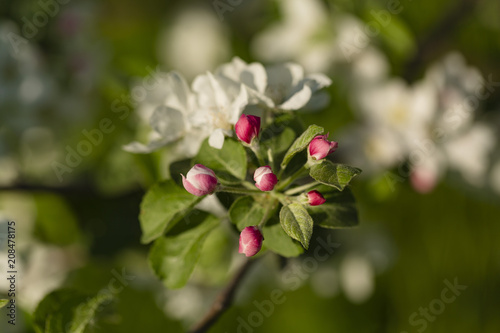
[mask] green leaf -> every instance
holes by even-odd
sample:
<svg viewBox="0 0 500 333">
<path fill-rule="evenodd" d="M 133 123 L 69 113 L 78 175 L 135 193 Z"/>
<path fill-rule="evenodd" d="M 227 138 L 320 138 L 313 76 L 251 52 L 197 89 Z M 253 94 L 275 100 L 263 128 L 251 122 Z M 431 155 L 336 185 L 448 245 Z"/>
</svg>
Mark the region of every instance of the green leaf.
<svg viewBox="0 0 500 333">
<path fill-rule="evenodd" d="M 280 212 L 280 222 L 283 229 L 289 236 L 301 242 L 301 243 L 305 249 L 308 249 L 310 239 L 312 234 L 313 228 L 313 221 L 311 217 L 308 213 L 306 209 L 301 204 L 293 203 L 287 206 L 283 206 Z"/>
<path fill-rule="evenodd" d="M 284 168 L 296 154 L 303 150 L 308 146 L 312 139 L 318 135 L 322 134 L 324 132 L 324 128 L 316 125 L 310 125 L 302 135 L 296 139 L 292 146 L 288 150 L 281 164 L 281 167 Z"/>
<path fill-rule="evenodd" d="M 244 148 L 242 144 L 232 139 L 226 138 L 223 146 L 221 150 L 209 146 L 208 139 L 203 142 L 198 154 L 195 158 L 196 163 L 200 163 L 213 170 L 226 171 L 239 179 L 245 179 L 247 171 L 247 156 Z"/>
<path fill-rule="evenodd" d="M 294 141 L 295 137 L 295 133 L 290 127 L 286 127 L 282 132 L 274 136 L 267 140 L 261 141 L 262 147 L 265 149 L 262 151 L 266 152 L 270 148 L 275 155 L 280 154 L 286 151 Z M 261 136 L 262 137 L 265 133 L 262 133 Z"/>
<path fill-rule="evenodd" d="M 319 190 L 324 196 L 327 201 L 323 204 L 319 206 L 312 206 L 308 208 L 308 210 L 312 217 L 315 225 L 325 228 L 331 229 L 353 227 L 359 225 L 358 214 L 355 202 L 355 198 L 349 188 L 347 188 L 341 192 L 335 191 L 327 193 Z"/>
<path fill-rule="evenodd" d="M 9 302 L 9 300 L 7 299 L 0 299 L 0 308 L 2 308 L 6 306 Z"/>
<path fill-rule="evenodd" d="M 53 291 L 40 302 L 35 311 L 34 316 L 34 322 L 35 330 L 39 333 L 83 333 L 88 325 L 94 318 L 100 306 L 112 300 L 113 296 L 108 292 L 104 293 L 100 293 L 93 297 L 75 290 L 65 289 Z"/>
<path fill-rule="evenodd" d="M 280 224 L 276 223 L 271 225 L 268 222 L 262 231 L 264 239 L 263 245 L 267 248 L 276 253 L 282 256 L 287 257 L 296 257 L 303 253 L 303 247 L 298 243 L 290 238 L 284 231 Z"/>
<path fill-rule="evenodd" d="M 205 214 L 199 216 L 202 221 L 198 223 L 191 229 L 175 235 L 169 235 L 157 239 L 154 244 L 149 254 L 149 261 L 155 273 L 163 282 L 169 288 L 180 288 L 186 284 L 197 262 L 201 252 L 204 241 L 210 232 L 219 225 L 219 220 L 211 215 Z"/>
<path fill-rule="evenodd" d="M 176 185 L 173 180 L 167 180 L 153 185 L 145 195 L 141 203 L 141 210 L 139 218 L 143 235 L 142 233 L 141 243 L 148 243 L 164 234 L 179 221 L 187 210 L 191 208 L 203 198 L 191 194 L 184 189 Z"/>
<path fill-rule="evenodd" d="M 244 196 L 239 198 L 234 202 L 229 211 L 229 215 L 232 222 L 241 230 L 248 226 L 253 226 L 259 224 L 264 216 L 265 212 L 261 204 L 256 202 L 252 197 L 248 196 Z"/>
<path fill-rule="evenodd" d="M 354 177 L 361 173 L 360 169 L 346 165 L 340 164 L 335 164 L 328 160 L 322 160 L 321 162 L 313 165 L 310 169 L 310 176 L 319 182 L 329 186 L 335 187 L 341 191 L 345 188 Z"/>
</svg>

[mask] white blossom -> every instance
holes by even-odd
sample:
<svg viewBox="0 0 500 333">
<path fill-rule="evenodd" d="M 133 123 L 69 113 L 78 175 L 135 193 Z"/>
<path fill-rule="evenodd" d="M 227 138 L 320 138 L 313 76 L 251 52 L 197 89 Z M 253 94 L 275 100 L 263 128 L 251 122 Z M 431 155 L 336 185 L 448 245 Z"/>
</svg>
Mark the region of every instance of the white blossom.
<svg viewBox="0 0 500 333">
<path fill-rule="evenodd" d="M 331 80 L 326 76 L 322 74 L 312 74 L 304 76 L 304 70 L 300 65 L 292 63 L 285 63 L 265 68 L 261 63 L 254 63 L 248 64 L 236 56 L 231 62 L 220 66 L 215 72 L 219 75 L 230 79 L 235 82 L 240 82 L 245 86 L 251 103 L 258 103 L 269 108 L 285 110 L 297 110 L 302 108 L 308 104 L 316 108 L 318 107 L 318 102 L 324 102 L 324 96 L 320 95 L 312 95 L 317 91 L 331 84 Z"/>
<path fill-rule="evenodd" d="M 149 141 L 146 145 L 136 141 L 123 147 L 127 151 L 137 153 L 149 153 L 175 141 L 181 140 L 179 144 L 184 149 L 193 154 L 195 154 L 202 140 L 196 137 L 191 140 L 182 141 L 186 134 L 195 131 L 192 124 L 192 120 L 197 112 L 196 97 L 189 87 L 186 81 L 181 75 L 176 72 L 170 72 L 170 73 L 157 77 L 157 83 L 153 89 L 147 91 L 146 97 L 139 104 L 138 109 L 138 113 L 144 122 L 148 122 L 152 130 L 149 136 Z"/>
<path fill-rule="evenodd" d="M 196 115 L 193 119 L 195 126 L 206 128 L 210 134 L 209 139 L 209 145 L 215 148 L 221 149 L 223 145 L 225 135 L 231 136 L 233 127 L 238 120 L 243 110 L 248 103 L 248 98 L 246 90 L 243 86 L 224 77 L 207 72 L 207 74 L 196 77 L 192 86 L 197 95 L 198 105 L 198 109 Z"/>
</svg>

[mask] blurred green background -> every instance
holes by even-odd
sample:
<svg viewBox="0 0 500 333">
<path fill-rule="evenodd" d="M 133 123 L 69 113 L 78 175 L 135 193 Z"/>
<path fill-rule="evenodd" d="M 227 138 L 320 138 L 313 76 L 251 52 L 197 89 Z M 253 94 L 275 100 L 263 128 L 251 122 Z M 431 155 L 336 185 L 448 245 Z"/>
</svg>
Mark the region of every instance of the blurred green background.
<svg viewBox="0 0 500 333">
<path fill-rule="evenodd" d="M 248 62 L 296 61 L 308 68 L 319 68 L 333 79 L 328 109 L 320 112 L 300 114 L 305 124 L 316 123 L 328 129 L 332 136 L 348 130 L 352 124 L 362 121 L 349 95 L 360 85 L 349 74 L 351 64 L 333 47 L 340 33 L 336 23 L 348 16 L 365 23 L 374 21 L 374 14 L 393 6 L 392 1 L 317 1 L 326 19 L 310 37 L 310 44 L 300 44 L 304 39 L 298 32 L 287 45 L 297 44 L 297 50 L 285 49 L 275 57 L 259 49 L 256 39 L 276 24 L 291 20 L 282 30 L 293 28 L 296 17 L 287 14 L 283 1 L 220 1 L 228 7 L 217 7 L 218 1 L 68 1 L 64 4 L 52 1 L 3 0 L 0 6 L 1 41 L 0 58 L 0 224 L 15 220 L 17 227 L 18 291 L 17 326 L 7 324 L 6 309 L 0 309 L 0 332 L 34 332 L 32 314 L 39 301 L 51 291 L 64 286 L 93 294 L 108 288 L 111 280 L 123 277 L 115 302 L 99 313 L 86 332 L 182 332 L 203 315 L 234 270 L 237 239 L 221 232 L 207 245 L 192 283 L 180 290 L 167 291 L 153 275 L 147 263 L 148 246 L 140 245 L 139 205 L 144 192 L 154 182 L 166 176 L 164 151 L 142 156 L 127 153 L 120 147 L 141 136 L 131 89 L 159 65 L 164 71 L 177 70 L 190 79 L 238 56 Z M 355 180 L 351 187 L 358 201 L 360 227 L 327 233 L 339 246 L 329 259 L 309 269 L 300 258 L 285 262 L 269 253 L 255 265 L 236 296 L 236 303 L 214 326 L 210 332 L 500 332 L 500 257 L 499 192 L 489 185 L 499 180 L 492 176 L 479 186 L 468 183 L 456 171 L 445 172 L 431 193 L 421 194 L 413 189 L 407 176 L 392 185 L 385 172 L 397 173 L 404 161 Z M 406 1 L 399 2 L 402 9 L 367 42 L 385 55 L 389 63 L 388 77 L 399 77 L 411 83 L 421 79 L 429 66 L 451 51 L 457 51 L 486 78 L 500 82 L 500 3 L 496 1 Z M 64 162 L 69 147 L 75 149 L 84 136 L 83 131 L 98 128 L 103 118 L 111 118 L 113 130 L 70 170 L 57 177 L 52 161 Z M 489 123 L 498 138 L 500 92 L 496 90 L 478 106 L 473 118 Z M 270 299 L 273 289 L 283 290 L 283 300 L 268 316 L 256 305 Z M 441 301 L 447 281 L 468 287 L 450 303 Z M 3 252 L 0 264 L 0 298 L 7 296 L 6 268 L 7 254 Z M 315 20 L 310 12 L 304 12 L 304 22 L 296 24 L 304 32 Z M 230 244 L 234 253 L 221 253 L 218 243 Z M 283 280 L 294 266 L 299 273 L 291 273 L 297 284 Z M 488 161 L 499 158 L 497 141 Z M 302 56 L 318 45 L 318 54 Z M 494 162 L 484 168 L 493 175 Z M 431 306 L 430 317 L 420 313 Z M 39 13 L 46 8 L 46 24 Z M 470 151 L 464 148 L 463 158 L 468 160 Z"/>
</svg>

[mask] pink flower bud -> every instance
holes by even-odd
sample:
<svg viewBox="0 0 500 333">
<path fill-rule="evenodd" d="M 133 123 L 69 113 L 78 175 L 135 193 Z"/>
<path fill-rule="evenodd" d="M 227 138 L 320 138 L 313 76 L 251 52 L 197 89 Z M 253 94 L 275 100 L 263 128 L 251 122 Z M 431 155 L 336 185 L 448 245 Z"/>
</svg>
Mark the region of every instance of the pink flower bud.
<svg viewBox="0 0 500 333">
<path fill-rule="evenodd" d="M 238 139 L 248 144 L 250 144 L 253 139 L 259 135 L 260 127 L 260 117 L 256 116 L 242 114 L 239 119 L 235 125 L 235 131 Z"/>
<path fill-rule="evenodd" d="M 239 253 L 244 253 L 248 257 L 253 256 L 259 252 L 262 246 L 263 237 L 258 227 L 254 226 L 248 226 L 243 229 L 240 234 L 239 243 Z"/>
<path fill-rule="evenodd" d="M 256 183 L 256 187 L 260 189 L 262 191 L 271 191 L 277 183 L 278 181 L 277 176 L 274 174 L 269 166 L 265 166 L 257 168 L 254 174 L 254 180 Z"/>
<path fill-rule="evenodd" d="M 315 190 L 313 190 L 307 193 L 308 199 L 309 204 L 312 206 L 316 206 L 321 205 L 326 202 L 326 200 L 321 193 Z"/>
<path fill-rule="evenodd" d="M 410 179 L 412 187 L 418 192 L 422 194 L 426 194 L 431 192 L 434 189 L 438 182 L 438 176 L 435 171 L 423 168 L 417 168 L 411 172 Z"/>
<path fill-rule="evenodd" d="M 211 194 L 215 191 L 217 184 L 217 179 L 215 173 L 210 169 L 201 164 L 197 164 L 191 168 L 187 174 L 186 177 L 181 174 L 183 184 L 186 190 L 190 193 L 196 196 L 201 196 Z"/>
<path fill-rule="evenodd" d="M 328 155 L 334 152 L 338 148 L 338 143 L 334 141 L 328 141 L 327 139 L 329 134 L 324 135 L 317 136 L 313 139 L 311 141 L 308 148 L 309 154 L 311 157 L 317 160 L 325 158 Z"/>
</svg>

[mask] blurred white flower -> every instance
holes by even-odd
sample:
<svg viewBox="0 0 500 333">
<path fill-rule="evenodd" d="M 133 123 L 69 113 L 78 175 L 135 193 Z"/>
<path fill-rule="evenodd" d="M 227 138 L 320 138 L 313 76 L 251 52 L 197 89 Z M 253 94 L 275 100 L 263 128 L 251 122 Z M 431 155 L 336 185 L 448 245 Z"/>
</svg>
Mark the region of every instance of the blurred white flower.
<svg viewBox="0 0 500 333">
<path fill-rule="evenodd" d="M 375 280 L 374 282 L 375 275 L 373 267 L 369 260 L 362 256 L 354 254 L 348 254 L 342 261 L 340 267 L 340 283 L 347 298 L 353 303 L 357 303 L 357 304 L 365 302 L 372 294 L 375 288 Z"/>
<path fill-rule="evenodd" d="M 72 270 L 82 265 L 83 261 L 82 255 L 78 249 L 74 248 L 63 248 L 33 243 L 29 253 L 29 257 L 22 269 L 19 281 L 19 302 L 22 307 L 29 311 L 34 311 L 35 308 L 45 295 L 58 288 L 62 285 L 68 273 Z"/>
<path fill-rule="evenodd" d="M 304 77 L 304 71 L 302 67 L 293 63 L 286 63 L 265 68 L 261 63 L 254 63 L 248 64 L 236 56 L 231 62 L 220 66 L 216 71 L 216 73 L 235 82 L 239 82 L 244 85 L 250 98 L 250 103 L 254 104 L 258 103 L 266 107 L 287 110 L 297 110 L 309 104 L 315 107 L 325 99 L 320 95 L 312 95 L 317 91 L 331 84 L 331 80 L 326 76 L 322 74 L 311 74 Z"/>
<path fill-rule="evenodd" d="M 385 128 L 392 132 L 403 145 L 408 149 L 414 146 L 416 140 L 426 136 L 426 131 L 430 124 L 434 115 L 436 104 L 436 96 L 432 86 L 424 82 L 409 86 L 399 79 L 393 79 L 383 84 L 369 87 L 365 89 L 360 89 L 358 100 L 360 105 L 359 110 L 365 120 L 371 125 L 378 128 Z"/>
<path fill-rule="evenodd" d="M 308 71 L 315 72 L 317 71 L 322 72 L 328 69 L 332 62 L 332 53 L 333 47 L 332 38 L 329 34 L 330 29 L 329 18 L 327 14 L 327 9 L 321 1 L 315 0 L 306 1 L 296 0 L 280 0 L 277 1 L 282 17 L 282 21 L 275 23 L 256 36 L 252 44 L 252 50 L 258 58 L 268 62 L 296 61 L 305 67 Z"/>
<path fill-rule="evenodd" d="M 148 123 L 152 130 L 149 134 L 149 143 L 145 144 L 135 141 L 123 147 L 126 151 L 137 153 L 148 153 L 170 144 L 174 144 L 171 153 L 179 157 L 191 157 L 196 154 L 202 142 L 208 137 L 210 146 L 220 149 L 223 145 L 225 135 L 232 135 L 232 129 L 248 102 L 247 94 L 242 84 L 211 73 L 197 76 L 193 82 L 191 91 L 186 81 L 181 75 L 175 72 L 156 76 L 157 82 L 153 89 L 148 89 L 146 96 L 143 100 L 139 101 L 138 112 L 143 121 Z"/>
<path fill-rule="evenodd" d="M 220 63 L 226 60 L 230 53 L 230 45 L 227 31 L 214 13 L 207 10 L 189 8 L 177 15 L 174 19 L 172 24 L 160 35 L 160 39 L 158 43 L 158 49 L 159 57 L 168 68 L 174 69 L 182 73 L 190 80 L 200 73 L 212 70 Z"/>
<path fill-rule="evenodd" d="M 475 106 L 468 103 L 469 99 L 474 100 L 478 102 L 483 99 L 479 93 L 484 87 L 484 79 L 478 70 L 473 67 L 468 67 L 463 56 L 456 52 L 452 52 L 441 60 L 430 67 L 426 72 L 424 79 L 432 85 L 437 93 L 437 118 L 434 125 L 447 135 L 457 132 L 473 122 L 474 116 Z"/>
<path fill-rule="evenodd" d="M 396 134 L 387 128 L 367 125 L 346 127 L 339 135 L 340 137 L 339 142 L 340 150 L 346 154 L 346 158 L 352 165 L 363 166 L 363 173 L 368 174 L 377 173 L 389 169 L 399 162 L 404 160 L 406 150 L 404 145 L 398 138 Z"/>
<path fill-rule="evenodd" d="M 54 81 L 43 68 L 40 54 L 36 48 L 22 38 L 18 28 L 14 23 L 7 21 L 0 21 L 0 128 L 1 130 L 4 126 L 17 133 L 21 132 L 32 125 L 37 123 L 37 117 L 39 112 L 48 105 L 54 93 Z"/>
<path fill-rule="evenodd" d="M 348 158 L 352 163 L 362 165 L 366 173 L 378 172 L 408 163 L 410 168 L 409 175 L 399 172 L 400 176 L 410 176 L 411 183 L 416 190 L 422 193 L 430 192 L 449 169 L 456 169 L 467 182 L 479 186 L 483 185 L 488 167 L 488 157 L 494 148 L 495 139 L 493 129 L 485 124 L 474 123 L 474 113 L 483 97 L 484 80 L 476 68 L 467 66 L 463 57 L 457 53 L 452 53 L 429 68 L 421 81 L 408 85 L 400 79 L 392 79 L 376 84 L 361 84 L 355 91 L 354 106 L 364 123 L 347 132 L 346 136 L 340 141 L 343 147 L 347 147 Z"/>
<path fill-rule="evenodd" d="M 431 85 L 425 82 L 409 86 L 399 79 L 392 79 L 382 84 L 361 86 L 355 91 L 357 104 L 355 108 L 364 123 L 346 132 L 339 141 L 347 154 L 347 158 L 355 165 L 363 165 L 364 171 L 368 174 L 390 168 L 406 159 L 410 151 L 415 148 L 422 139 L 427 136 L 427 131 L 432 121 L 435 110 L 436 97 Z"/>
<path fill-rule="evenodd" d="M 184 138 L 186 134 L 193 130 L 192 121 L 197 111 L 196 98 L 190 89 L 185 79 L 179 74 L 175 72 L 170 73 L 156 77 L 157 82 L 153 88 L 148 90 L 146 96 L 142 101 L 138 101 L 138 115 L 144 122 L 148 122 L 152 130 L 149 135 L 149 143 L 145 144 L 135 141 L 123 147 L 126 151 L 137 153 L 149 153 L 162 147 L 168 144 Z M 182 140 L 180 144 L 182 149 L 187 150 L 188 154 L 198 149 L 202 139 L 193 136 L 190 140 Z"/>
<path fill-rule="evenodd" d="M 0 156 L 0 170 L 3 170 L 0 174 L 0 186 L 4 186 L 12 184 L 16 181 L 17 178 L 19 173 L 18 171 L 18 167 L 16 162 L 12 157 L 8 156 Z"/>
<path fill-rule="evenodd" d="M 354 59 L 351 66 L 352 70 L 352 75 L 355 86 L 353 89 L 356 89 L 360 86 L 372 85 L 381 82 L 387 78 L 390 68 L 386 57 L 381 51 L 374 47 L 368 46 L 358 55 Z"/>
<path fill-rule="evenodd" d="M 473 185 L 478 186 L 484 185 L 487 170 L 489 163 L 489 156 L 493 150 L 496 144 L 496 139 L 494 130 L 489 125 L 477 123 L 470 127 L 461 135 L 446 142 L 444 146 L 444 149 L 447 156 L 450 168 L 456 169 L 466 181 Z"/>
</svg>

